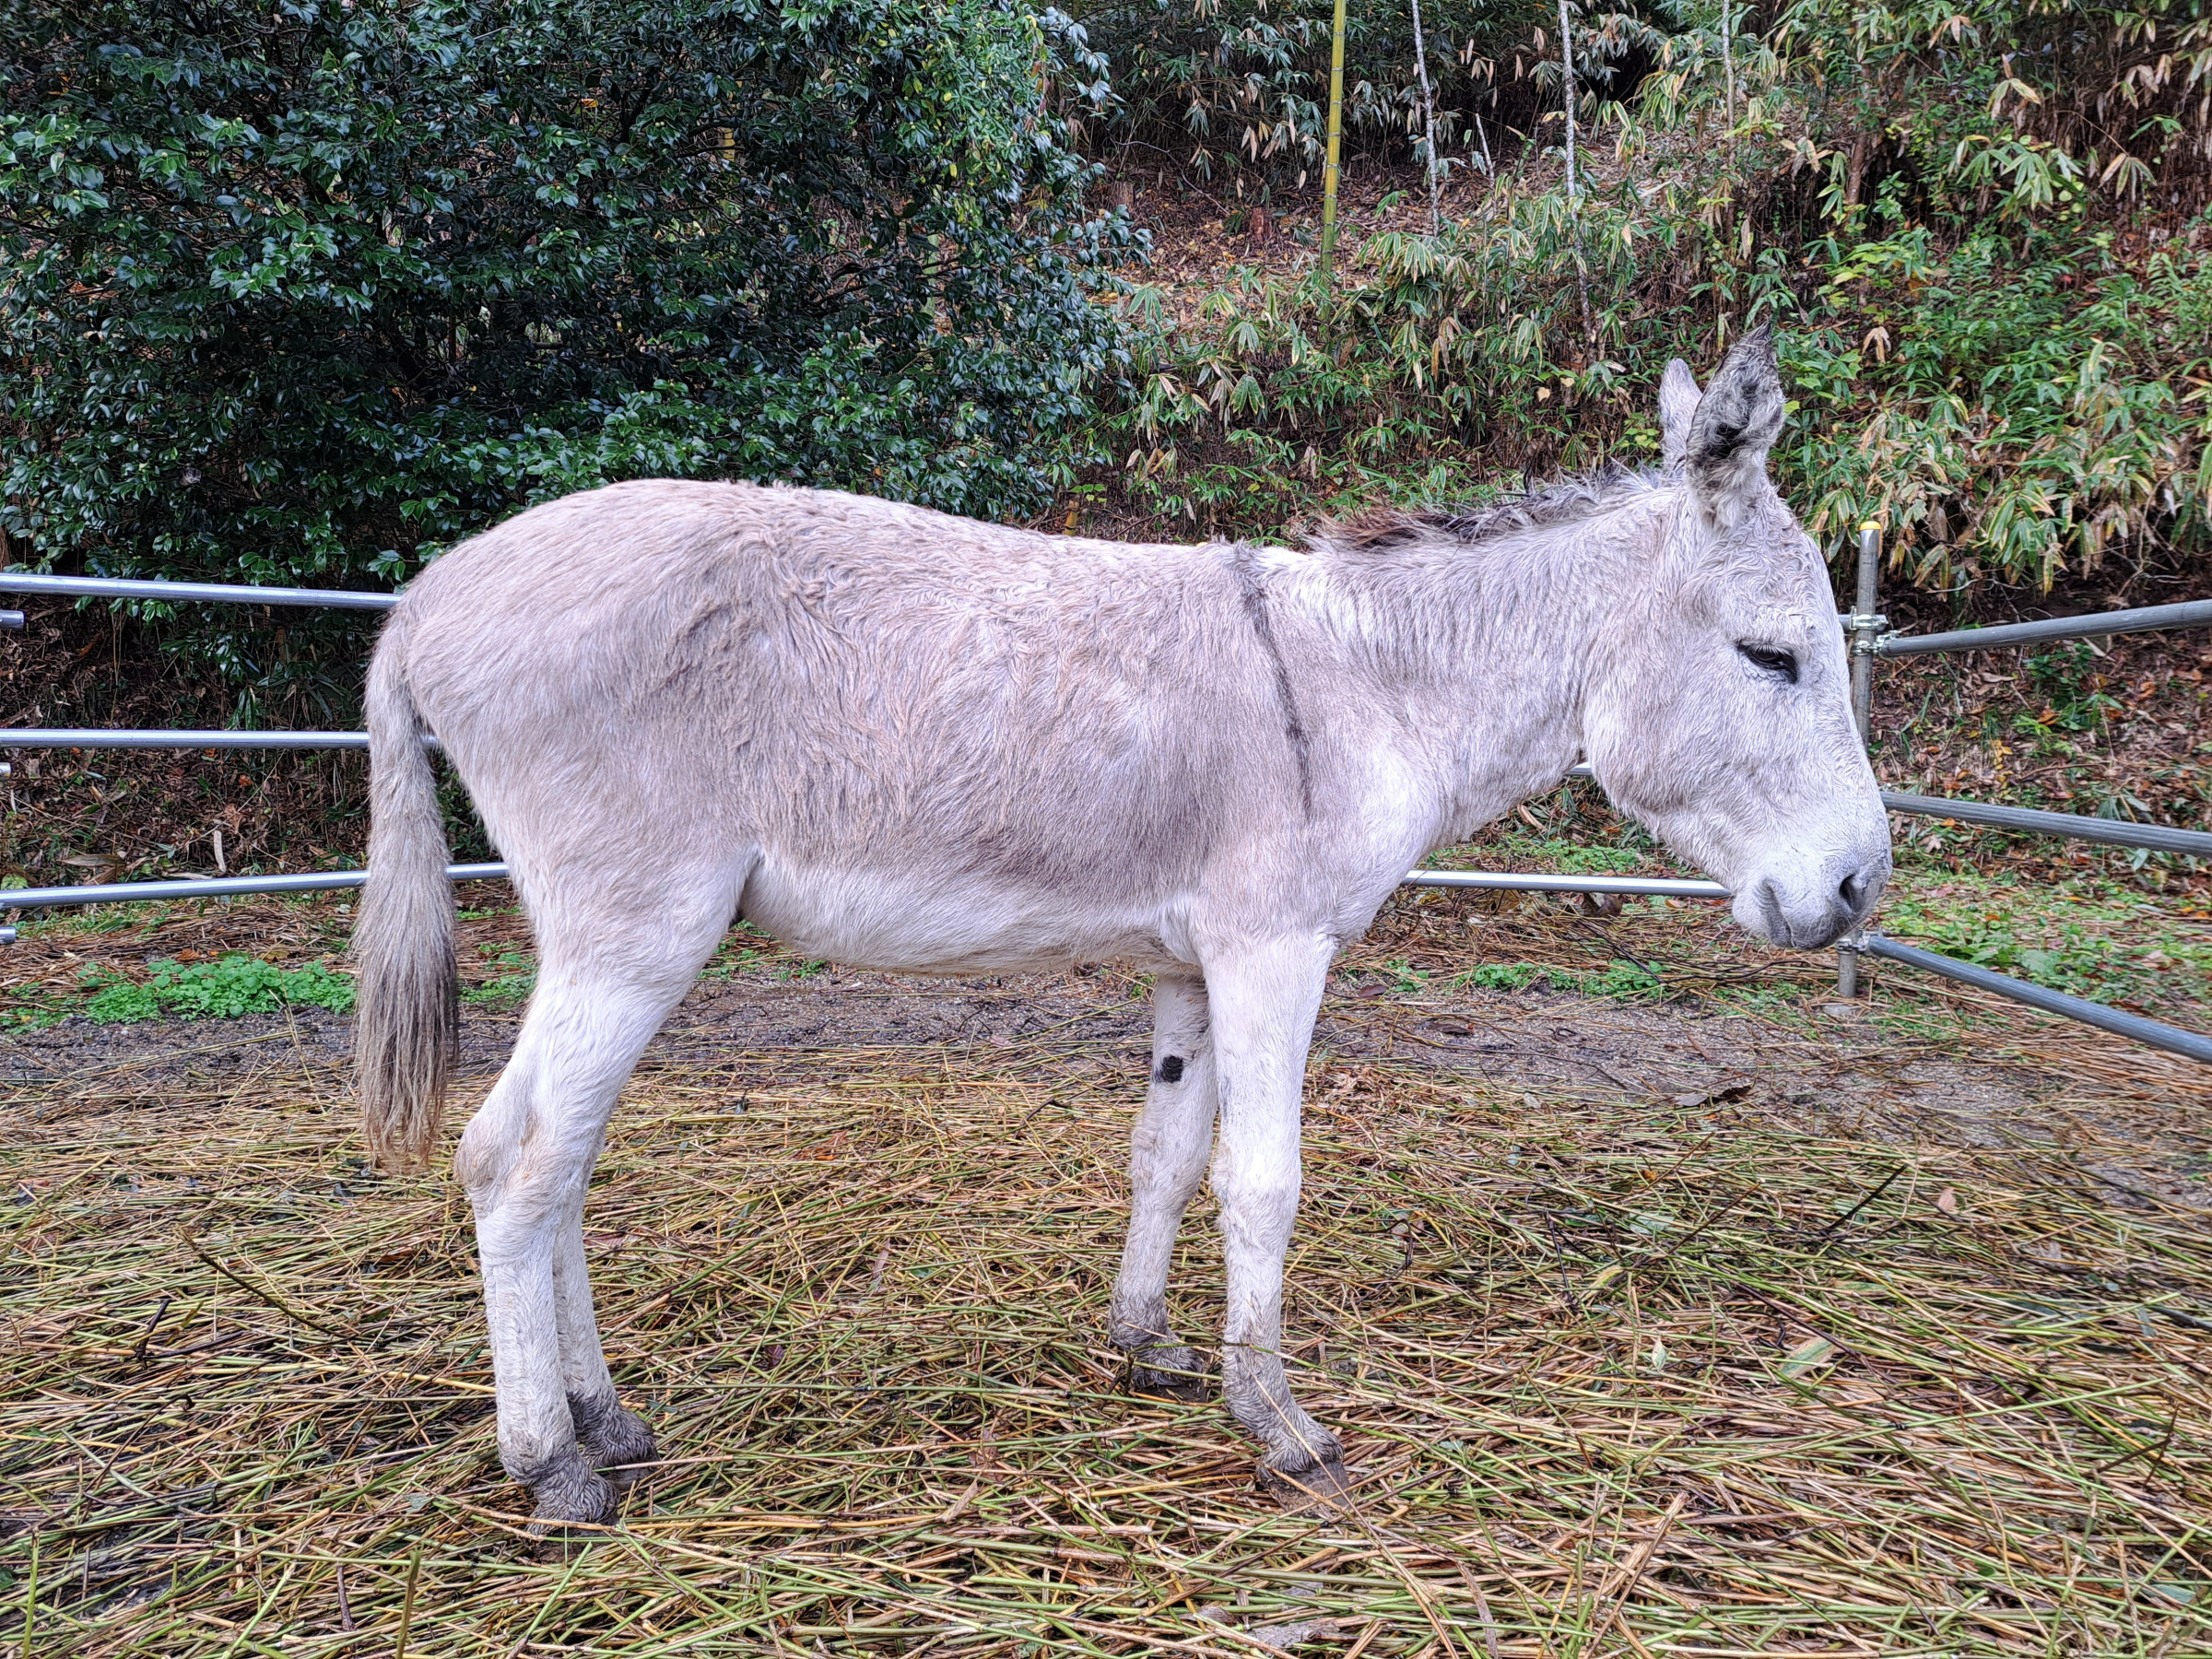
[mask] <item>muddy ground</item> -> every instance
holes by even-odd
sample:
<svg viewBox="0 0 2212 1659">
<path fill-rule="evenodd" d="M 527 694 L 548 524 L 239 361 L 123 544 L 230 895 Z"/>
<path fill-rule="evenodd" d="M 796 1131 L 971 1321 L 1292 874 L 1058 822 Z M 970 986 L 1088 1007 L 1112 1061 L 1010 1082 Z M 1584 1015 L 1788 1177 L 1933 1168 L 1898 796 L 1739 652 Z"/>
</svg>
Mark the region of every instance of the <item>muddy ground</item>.
<svg viewBox="0 0 2212 1659">
<path fill-rule="evenodd" d="M 1718 1122 L 1755 1120 L 1811 1134 L 1977 1147 L 2073 1147 L 2120 1203 L 2132 1192 L 2212 1206 L 2206 1113 L 2171 1090 L 2153 1100 L 2089 1088 L 2055 1066 L 1957 1057 L 1880 1029 L 1863 1007 L 1830 1003 L 1808 1020 L 1786 1022 L 1692 1003 L 1638 1005 L 1536 989 L 1506 993 L 1430 985 L 1409 995 L 1351 965 L 1335 976 L 1316 1030 L 1312 1098 L 1353 1091 L 1374 1064 L 1413 1066 L 1541 1095 L 1641 1100 L 1666 1106 L 1708 1105 Z M 936 981 L 830 970 L 799 980 L 771 970 L 701 982 L 648 1049 L 640 1070 L 711 1071 L 727 1060 L 733 1088 L 806 1071 L 809 1055 L 825 1051 L 976 1051 L 995 1068 L 1032 1052 L 1041 1066 L 1124 1072 L 1133 1103 L 1141 1090 L 1150 1034 L 1145 981 L 1107 969 L 1049 976 Z M 99 1025 L 80 1017 L 0 1041 L 0 1084 L 18 1088 L 127 1075 L 137 1088 L 309 1073 L 340 1087 L 351 1044 L 351 1018 L 312 1007 L 238 1019 Z M 468 1008 L 463 1021 L 462 1098 L 481 1092 L 510 1053 L 522 1014 Z"/>
</svg>

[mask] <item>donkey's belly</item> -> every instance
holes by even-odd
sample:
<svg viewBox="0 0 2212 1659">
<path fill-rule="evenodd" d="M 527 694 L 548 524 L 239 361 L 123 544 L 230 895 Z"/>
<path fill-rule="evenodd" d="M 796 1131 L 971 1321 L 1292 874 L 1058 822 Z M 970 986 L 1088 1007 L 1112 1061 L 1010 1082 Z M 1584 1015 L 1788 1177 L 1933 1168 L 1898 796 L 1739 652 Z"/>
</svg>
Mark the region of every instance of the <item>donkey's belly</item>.
<svg viewBox="0 0 2212 1659">
<path fill-rule="evenodd" d="M 845 965 L 925 973 L 962 974 L 1056 968 L 1077 962 L 1112 961 L 1154 968 L 1193 961 L 1183 896 L 1120 897 L 1108 893 L 1038 892 L 968 875 L 933 878 L 860 866 L 807 867 L 771 855 L 765 855 L 741 897 L 740 915 L 794 949 Z"/>
</svg>

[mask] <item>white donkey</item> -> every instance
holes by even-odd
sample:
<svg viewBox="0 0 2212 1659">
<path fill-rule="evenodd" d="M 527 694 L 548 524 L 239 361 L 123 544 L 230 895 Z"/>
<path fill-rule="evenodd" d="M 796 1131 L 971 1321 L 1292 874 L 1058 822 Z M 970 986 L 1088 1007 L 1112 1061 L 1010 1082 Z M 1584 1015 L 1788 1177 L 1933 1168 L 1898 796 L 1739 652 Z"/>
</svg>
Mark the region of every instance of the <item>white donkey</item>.
<svg viewBox="0 0 2212 1659">
<path fill-rule="evenodd" d="M 1661 387 L 1665 469 L 1568 484 L 1486 514 L 1394 519 L 1288 549 L 1065 540 L 836 493 L 671 481 L 621 484 L 539 506 L 439 559 L 391 614 L 369 675 L 374 818 L 360 934 L 359 1083 L 370 1146 L 391 1167 L 420 1165 L 435 1147 L 455 1027 L 452 903 L 426 731 L 439 737 L 511 869 L 539 947 L 538 985 L 510 1062 L 461 1139 L 454 1163 L 476 1213 L 505 1469 L 533 1490 L 541 1527 L 603 1516 L 618 1472 L 655 1455 L 648 1428 L 618 1404 L 594 1321 L 580 1214 L 614 1100 L 635 1061 L 739 914 L 812 957 L 886 970 L 965 975 L 1120 960 L 1155 974 L 1154 1063 L 1131 1159 L 1135 1206 L 1109 1322 L 1145 1386 L 1205 1383 L 1209 1371 L 1171 1333 L 1164 1300 L 1172 1235 L 1211 1159 L 1229 1291 L 1219 1382 L 1234 1418 L 1266 1445 L 1263 1477 L 1327 1493 L 1343 1482 L 1340 1442 L 1293 1401 L 1280 1355 L 1281 1271 L 1300 1192 L 1300 1102 L 1311 1031 L 1333 952 L 1363 931 L 1408 867 L 1558 781 L 1584 754 L 1617 805 L 1736 892 L 1736 918 L 1771 941 L 1807 948 L 1831 941 L 1867 912 L 1888 873 L 1887 820 L 1847 707 L 1845 654 L 1824 562 L 1765 476 L 1784 399 L 1765 334 L 1740 341 L 1704 395 L 1678 360 Z"/>
</svg>

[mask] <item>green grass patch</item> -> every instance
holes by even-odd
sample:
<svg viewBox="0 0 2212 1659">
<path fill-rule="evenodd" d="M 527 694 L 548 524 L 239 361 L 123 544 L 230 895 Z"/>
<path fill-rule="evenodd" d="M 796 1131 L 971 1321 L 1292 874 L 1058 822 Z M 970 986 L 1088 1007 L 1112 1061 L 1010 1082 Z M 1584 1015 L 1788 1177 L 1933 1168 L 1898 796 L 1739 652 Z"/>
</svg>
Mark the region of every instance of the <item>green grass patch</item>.
<svg viewBox="0 0 2212 1659">
<path fill-rule="evenodd" d="M 290 970 L 235 952 L 210 963 L 182 964 L 173 960 L 156 960 L 145 981 L 135 981 L 109 971 L 92 970 L 85 978 L 89 998 L 81 1011 L 97 1023 L 135 1023 L 163 1017 L 184 1018 L 224 1018 L 279 1011 L 288 1006 L 313 1006 L 342 1013 L 353 1010 L 357 995 L 352 979 L 318 962 Z"/>
<path fill-rule="evenodd" d="M 1953 877 L 1939 883 L 1893 889 L 1879 918 L 1884 931 L 1933 950 L 2092 1000 L 2169 1006 L 2201 1006 L 2212 998 L 2212 931 L 2180 920 L 2170 909 L 2115 884 L 2091 882 L 2051 888 L 2024 885 L 2006 877 Z"/>
<path fill-rule="evenodd" d="M 491 958 L 492 976 L 461 991 L 461 999 L 468 1004 L 500 1009 L 512 1008 L 525 1002 L 534 990 L 538 972 L 533 953 L 526 949 L 478 947 L 479 952 Z"/>
<path fill-rule="evenodd" d="M 1583 971 L 1524 962 L 1481 963 L 1454 976 L 1453 987 L 1519 991 L 1544 982 L 1553 990 L 1628 1000 L 1641 999 L 1664 994 L 1665 984 L 1657 976 L 1637 963 L 1617 959 L 1603 968 Z"/>
<path fill-rule="evenodd" d="M 1623 847 L 1579 843 L 1559 839 L 1529 840 L 1515 838 L 1510 844 L 1514 852 L 1559 873 L 1574 875 L 1615 875 L 1636 871 L 1644 860 L 1640 852 Z"/>
</svg>

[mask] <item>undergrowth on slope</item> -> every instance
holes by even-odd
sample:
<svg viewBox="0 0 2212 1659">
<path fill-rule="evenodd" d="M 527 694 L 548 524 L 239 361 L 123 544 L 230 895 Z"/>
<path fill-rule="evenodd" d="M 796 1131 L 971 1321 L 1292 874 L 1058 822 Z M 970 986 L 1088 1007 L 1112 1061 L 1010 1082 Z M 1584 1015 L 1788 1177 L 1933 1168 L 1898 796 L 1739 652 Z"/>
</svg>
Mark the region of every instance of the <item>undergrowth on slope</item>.
<svg viewBox="0 0 2212 1659">
<path fill-rule="evenodd" d="M 1386 197 L 1328 284 L 1303 251 L 1218 272 L 1202 293 L 1137 285 L 1119 300 L 1136 354 L 1100 428 L 1116 467 L 1088 480 L 1096 493 L 1218 531 L 1253 535 L 1370 500 L 1464 498 L 1528 474 L 1656 459 L 1653 387 L 1670 355 L 1708 367 L 1727 342 L 1762 322 L 1776 326 L 1794 400 L 1774 470 L 1814 535 L 1839 548 L 1862 519 L 1885 524 L 1892 572 L 1924 588 L 1958 594 L 1988 583 L 2036 592 L 2112 565 L 2199 559 L 2212 547 L 2212 227 L 2200 213 L 2212 131 L 2196 88 L 2212 64 L 2212 21 L 2070 3 L 2038 8 L 1994 0 L 1938 11 L 1806 3 L 1761 17 L 1727 72 L 1686 8 L 1638 8 L 1583 23 L 1583 147 L 1571 179 L 1544 120 L 1457 179 L 1438 225 Z M 1530 18 L 1500 36 L 1502 9 L 1484 25 L 1525 70 L 1547 55 Z M 1297 238 L 1311 238 L 1310 200 L 1285 194 L 1278 205 Z M 1641 74 L 1608 68 L 1630 34 Z"/>
</svg>

